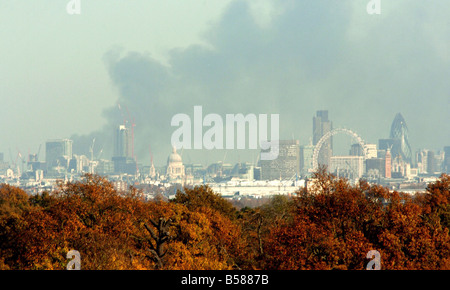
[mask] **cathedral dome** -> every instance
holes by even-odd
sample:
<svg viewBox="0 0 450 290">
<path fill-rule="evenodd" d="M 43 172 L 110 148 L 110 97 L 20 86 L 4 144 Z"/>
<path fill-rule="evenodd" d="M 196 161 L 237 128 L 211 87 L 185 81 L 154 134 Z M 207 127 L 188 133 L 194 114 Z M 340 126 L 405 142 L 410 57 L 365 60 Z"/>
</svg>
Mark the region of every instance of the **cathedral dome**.
<svg viewBox="0 0 450 290">
<path fill-rule="evenodd" d="M 172 153 L 168 157 L 166 173 L 168 178 L 171 179 L 175 179 L 184 177 L 185 173 L 185 169 L 182 160 L 181 156 L 176 152 L 176 148 L 174 146 L 173 149 Z"/>
<path fill-rule="evenodd" d="M 182 159 L 180 155 L 176 152 L 176 148 L 174 147 L 173 146 L 173 150 L 172 152 L 169 156 L 168 158 L 168 162 L 169 164 L 172 163 L 182 163 Z"/>
</svg>

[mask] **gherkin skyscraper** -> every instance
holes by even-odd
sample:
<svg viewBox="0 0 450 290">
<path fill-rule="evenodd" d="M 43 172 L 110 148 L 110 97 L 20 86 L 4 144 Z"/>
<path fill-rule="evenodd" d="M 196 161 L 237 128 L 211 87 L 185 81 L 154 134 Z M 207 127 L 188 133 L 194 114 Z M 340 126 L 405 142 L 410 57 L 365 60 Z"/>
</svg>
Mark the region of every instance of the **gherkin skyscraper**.
<svg viewBox="0 0 450 290">
<path fill-rule="evenodd" d="M 393 158 L 396 158 L 400 157 L 404 162 L 411 163 L 412 154 L 408 136 L 408 129 L 405 121 L 402 115 L 399 112 L 395 117 L 391 127 L 390 137 L 393 141 L 393 144 L 391 152 Z"/>
</svg>

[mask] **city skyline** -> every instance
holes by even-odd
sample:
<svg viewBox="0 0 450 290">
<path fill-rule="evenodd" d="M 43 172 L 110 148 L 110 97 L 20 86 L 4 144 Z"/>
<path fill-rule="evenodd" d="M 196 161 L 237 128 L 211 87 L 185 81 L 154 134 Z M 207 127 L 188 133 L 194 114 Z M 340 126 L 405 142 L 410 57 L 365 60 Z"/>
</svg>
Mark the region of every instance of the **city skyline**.
<svg viewBox="0 0 450 290">
<path fill-rule="evenodd" d="M 145 166 L 153 164 L 158 167 L 166 166 L 166 161 L 157 164 L 153 162 L 154 155 L 150 145 L 148 153 L 151 157 L 151 161 L 147 163 L 142 161 L 134 152 L 134 147 L 140 147 L 135 143 L 133 125 L 135 124 L 124 120 L 124 124 L 118 124 L 112 134 L 113 137 L 108 144 L 103 144 L 100 149 L 95 147 L 95 138 L 92 139 L 88 150 L 83 153 L 77 153 L 76 155 L 84 156 L 90 160 L 113 160 L 118 157 L 136 161 Z M 434 147 L 431 148 L 419 147 L 415 149 L 409 143 L 408 137 L 406 135 L 406 145 L 403 145 L 403 133 L 409 134 L 406 123 L 401 114 L 397 112 L 388 132 L 373 142 L 364 141 L 366 145 L 374 145 L 379 150 L 385 150 L 388 148 L 393 151 L 394 155 L 398 155 L 412 165 L 420 161 L 419 154 L 424 151 L 436 152 L 444 152 L 450 146 Z M 311 135 L 306 143 L 307 138 L 303 138 L 304 142 L 298 139 L 293 138 L 287 139 L 279 138 L 278 141 L 285 142 L 289 140 L 298 142 L 299 149 L 311 146 L 313 152 L 316 143 L 327 133 L 332 131 L 347 130 L 352 126 L 339 126 L 333 129 L 333 121 L 328 118 L 328 110 L 317 110 L 313 116 Z M 62 137 L 60 138 L 46 140 L 44 144 L 40 144 L 37 152 L 28 150 L 28 152 L 22 151 L 17 146 L 15 152 L 9 148 L 8 152 L 0 152 L 3 161 L 15 164 L 20 158 L 23 163 L 27 158 L 29 162 L 40 161 L 44 161 L 48 162 L 48 156 L 53 148 L 44 148 L 45 152 L 41 152 L 41 147 L 50 143 L 56 143 L 71 142 L 70 154 L 65 154 L 72 156 L 72 146 L 76 145 L 71 138 Z M 329 164 L 331 156 L 351 156 L 358 142 L 353 136 L 346 136 L 346 142 L 340 141 L 339 153 L 334 154 L 332 149 L 328 153 L 327 148 L 332 148 L 337 146 L 333 144 L 333 137 L 331 136 L 325 140 L 321 147 L 318 160 L 320 164 Z M 260 159 L 260 154 L 267 150 L 255 149 L 192 149 L 190 148 L 185 151 L 197 150 L 195 151 L 214 151 L 224 153 L 225 157 L 229 154 L 236 154 L 236 152 L 242 152 L 243 154 L 237 153 L 239 156 L 239 160 L 235 160 L 231 163 L 248 162 L 253 163 Z M 205 164 L 197 160 L 191 160 L 189 156 L 189 164 L 202 164 L 204 167 L 223 160 L 209 160 Z M 173 148 L 173 144 L 166 147 L 165 153 L 162 153 L 163 159 L 168 155 Z M 105 147 L 110 147 L 114 149 L 110 155 L 106 156 L 102 153 Z M 245 145 L 249 145 L 248 134 L 244 137 L 246 140 Z M 406 147 L 408 156 L 407 157 L 401 148 Z M 325 121 L 326 126 L 325 132 L 321 124 Z M 346 151 L 351 152 L 348 154 L 341 154 Z M 350 131 L 359 136 L 358 132 Z M 392 141 L 398 137 L 398 142 Z M 183 153 L 186 148 L 180 148 Z M 250 152 L 246 157 L 245 152 Z M 317 126 L 321 127 L 319 132 Z M 203 128 L 203 133 L 207 130 Z M 238 122 L 234 125 L 239 126 Z M 57 149 L 65 151 L 66 149 Z M 273 141 L 269 137 L 269 141 Z M 242 155 L 243 160 L 240 160 Z"/>
<path fill-rule="evenodd" d="M 37 1 L 34 5 L 18 2 L 5 2 L 0 11 L 3 21 L 0 27 L 0 36 L 10 41 L 0 48 L 2 84 L 1 88 L 3 141 L 0 150 L 8 161 L 10 149 L 15 159 L 18 149 L 23 154 L 36 152 L 47 139 L 69 138 L 74 140 L 74 152 L 88 151 L 93 139 L 97 139 L 95 150 L 99 150 L 112 139 L 114 127 L 122 123 L 124 117 L 135 120 L 136 156 L 144 163 L 150 163 L 149 144 L 154 152 L 155 163 L 163 164 L 170 151 L 170 119 L 177 113 L 190 113 L 194 105 L 202 105 L 207 113 L 280 114 L 280 139 L 298 139 L 301 145 L 307 145 L 311 136 L 312 116 L 317 110 L 329 110 L 335 127 L 346 126 L 357 132 L 368 142 L 377 143 L 378 138 L 388 138 L 388 132 L 395 114 L 401 112 L 409 125 L 410 141 L 413 153 L 421 147 L 437 151 L 450 143 L 449 85 L 445 77 L 449 75 L 449 35 L 446 20 L 450 8 L 446 1 L 436 1 L 429 5 L 401 1 L 383 3 L 382 15 L 367 15 L 364 2 L 332 3 L 325 1 L 280 4 L 273 1 L 233 1 L 229 0 L 206 5 L 192 0 L 182 4 L 142 1 L 108 4 L 84 2 L 82 15 L 72 16 L 65 13 L 65 3 L 46 5 L 44 10 Z M 183 152 L 192 159 L 206 163 L 223 159 L 223 152 Z M 254 153 L 237 151 L 228 155 L 229 160 L 254 160 Z M 113 146 L 104 149 L 104 156 L 112 155 Z M 26 22 L 19 22 L 24 15 L 30 16 Z M 412 20 L 415 29 L 409 29 Z"/>
<path fill-rule="evenodd" d="M 356 177 L 379 175 L 384 177 L 391 178 L 391 173 L 399 177 L 410 176 L 413 168 L 413 175 L 422 174 L 434 174 L 438 172 L 447 172 L 450 164 L 448 160 L 448 145 L 436 151 L 424 147 L 412 152 L 410 147 L 408 126 L 401 113 L 396 114 L 391 126 L 389 138 L 379 138 L 377 143 L 369 143 L 364 140 L 355 132 L 345 128 L 334 128 L 326 110 L 318 110 L 313 118 L 312 137 L 309 144 L 300 144 L 299 140 L 294 139 L 288 140 L 277 139 L 271 146 L 276 146 L 277 158 L 266 160 L 261 157 L 274 148 L 260 149 L 258 155 L 252 162 L 238 161 L 237 164 L 247 164 L 261 169 L 260 175 L 262 179 L 271 180 L 277 176 L 281 179 L 288 179 L 295 175 L 304 177 L 317 170 L 319 165 L 326 165 L 331 173 L 339 174 L 342 169 L 345 176 L 351 168 L 359 172 Z M 154 172 L 157 166 L 163 175 L 167 168 L 172 166 L 169 161 L 176 155 L 177 162 L 182 163 L 175 166 L 183 166 L 182 156 L 176 152 L 176 146 L 172 146 L 172 151 L 165 164 L 153 164 L 154 157 L 150 146 L 151 163 L 147 164 L 139 161 L 138 157 L 134 154 L 134 135 L 133 124 L 127 126 L 126 122 L 115 129 L 114 138 L 110 143 L 114 148 L 113 156 L 102 156 L 102 149 L 98 154 L 94 154 L 95 142 L 94 138 L 89 149 L 90 155 L 84 154 L 73 154 L 73 139 L 50 139 L 45 142 L 45 158 L 40 155 L 41 145 L 37 153 L 29 153 L 25 157 L 19 151 L 14 162 L 10 154 L 10 161 L 6 162 L 4 154 L 0 152 L 0 162 L 2 162 L 2 170 L 6 169 L 5 164 L 9 164 L 9 168 L 20 170 L 18 174 L 28 171 L 34 174 L 36 170 L 45 170 L 45 175 L 56 176 L 61 175 L 61 169 L 74 173 L 127 174 L 134 175 L 139 174 L 148 175 L 142 170 L 151 166 Z M 223 164 L 219 167 L 232 165 L 237 162 L 229 161 L 225 162 L 228 152 L 226 152 L 223 160 L 213 161 L 203 165 L 196 160 L 183 163 L 189 166 L 196 166 L 200 169 L 206 169 L 215 164 Z M 333 152 L 331 148 L 336 147 L 333 143 L 333 136 L 346 135 L 348 147 L 345 154 Z M 236 127 L 245 125 L 245 123 L 235 123 Z M 180 148 L 182 155 L 185 148 Z"/>
</svg>

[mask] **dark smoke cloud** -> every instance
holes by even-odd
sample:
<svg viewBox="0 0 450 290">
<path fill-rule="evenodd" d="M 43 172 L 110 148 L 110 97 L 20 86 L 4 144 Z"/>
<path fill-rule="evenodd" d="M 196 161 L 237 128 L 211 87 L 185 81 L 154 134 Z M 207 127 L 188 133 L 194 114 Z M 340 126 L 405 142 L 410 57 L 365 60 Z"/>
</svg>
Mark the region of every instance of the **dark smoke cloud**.
<svg viewBox="0 0 450 290">
<path fill-rule="evenodd" d="M 105 63 L 111 78 L 120 95 L 118 102 L 135 118 L 135 143 L 138 160 L 149 164 L 149 144 L 153 151 L 155 163 L 162 166 L 171 150 L 170 137 L 175 128 L 170 126 L 171 117 L 180 112 L 193 116 L 193 105 L 203 105 L 203 114 L 218 113 L 224 117 L 228 113 L 280 114 L 280 134 L 282 138 L 296 138 L 306 145 L 312 133 L 312 117 L 316 110 L 328 109 L 335 127 L 345 126 L 354 130 L 369 142 L 376 143 L 378 139 L 388 137 L 390 124 L 397 112 L 402 112 L 409 126 L 412 146 L 442 147 L 450 142 L 448 135 L 450 129 L 448 92 L 449 86 L 444 77 L 450 75 L 449 65 L 437 56 L 419 23 L 414 30 L 405 30 L 404 22 L 409 22 L 408 17 L 422 8 L 413 3 L 402 15 L 385 18 L 357 42 L 348 35 L 353 14 L 352 5 L 346 2 L 318 0 L 287 2 L 284 12 L 273 20 L 266 28 L 257 24 L 246 2 L 238 1 L 232 3 L 219 22 L 206 33 L 205 38 L 210 47 L 196 45 L 170 52 L 169 66 L 163 65 L 147 54 L 113 49 L 105 55 Z M 86 150 L 93 137 L 104 149 L 104 156 L 112 153 L 112 136 L 114 128 L 124 121 L 117 106 L 105 110 L 104 115 L 108 122 L 104 128 L 87 136 L 74 136 L 76 150 Z M 225 154 L 224 150 L 210 151 L 184 150 L 183 155 L 184 162 L 207 163 L 223 160 Z M 228 152 L 227 161 L 255 161 L 256 151 L 235 150 Z M 447 134 L 436 135 L 432 132 L 437 122 Z M 432 113 L 424 111 L 424 104 Z"/>
</svg>

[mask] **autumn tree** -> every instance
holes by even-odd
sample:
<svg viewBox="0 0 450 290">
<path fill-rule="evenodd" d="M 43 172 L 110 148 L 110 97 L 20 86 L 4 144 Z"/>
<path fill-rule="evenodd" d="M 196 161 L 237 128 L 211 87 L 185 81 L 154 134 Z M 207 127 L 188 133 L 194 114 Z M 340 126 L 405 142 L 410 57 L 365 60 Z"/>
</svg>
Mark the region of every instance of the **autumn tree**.
<svg viewBox="0 0 450 290">
<path fill-rule="evenodd" d="M 273 269 L 364 269 L 367 262 L 365 255 L 370 250 L 377 250 L 381 253 L 382 269 L 447 269 L 449 254 L 449 231 L 437 224 L 433 226 L 423 217 L 424 209 L 410 196 L 396 192 L 391 192 L 387 189 L 376 185 L 370 186 L 364 181 L 353 187 L 344 179 L 339 179 L 322 169 L 314 175 L 309 187 L 299 191 L 295 199 L 297 208 L 293 221 L 272 229 L 267 245 L 267 267 Z"/>
<path fill-rule="evenodd" d="M 171 202 L 164 199 L 144 200 L 141 190 L 131 187 L 123 192 L 117 192 L 110 181 L 95 175 L 85 175 L 81 181 L 60 183 L 55 191 L 31 196 L 14 186 L 0 185 L 0 269 L 65 269 L 68 262 L 66 255 L 72 249 L 81 252 L 81 269 L 171 269 L 175 270 L 232 269 L 364 269 L 368 261 L 365 254 L 370 250 L 380 251 L 382 269 L 450 269 L 449 206 L 449 175 L 444 175 L 437 181 L 429 185 L 426 194 L 411 196 L 362 181 L 355 185 L 350 185 L 347 180 L 337 178 L 321 168 L 294 197 L 275 196 L 267 203 L 258 207 L 237 209 L 229 202 L 206 186 L 180 189 Z"/>
<path fill-rule="evenodd" d="M 242 240 L 241 229 L 238 224 L 234 222 L 237 216 L 237 211 L 230 202 L 221 197 L 220 194 L 216 193 L 208 186 L 197 186 L 193 188 L 186 188 L 182 191 L 178 190 L 176 195 L 172 202 L 178 204 L 184 205 L 190 211 L 194 213 L 204 215 L 209 222 L 209 226 L 211 230 L 211 242 L 216 250 L 225 261 L 226 259 L 227 267 L 238 268 L 243 258 L 243 253 L 242 248 L 245 242 Z"/>
<path fill-rule="evenodd" d="M 175 198 L 172 200 L 173 202 L 185 205 L 189 209 L 195 211 L 201 210 L 204 208 L 208 208 L 216 211 L 233 220 L 236 217 L 237 211 L 230 202 L 221 197 L 220 193 L 215 193 L 209 186 L 205 185 L 197 186 L 193 188 L 184 187 L 183 191 L 177 190 Z"/>
<path fill-rule="evenodd" d="M 290 196 L 277 195 L 268 200 L 268 202 L 261 206 L 255 208 L 245 207 L 239 211 L 238 220 L 242 229 L 242 239 L 245 240 L 245 244 L 246 260 L 242 261 L 244 269 L 263 269 L 264 267 L 265 253 L 264 248 L 272 229 L 284 224 L 288 221 L 291 221 L 294 215 L 294 209 L 295 209 L 293 200 Z"/>
</svg>

